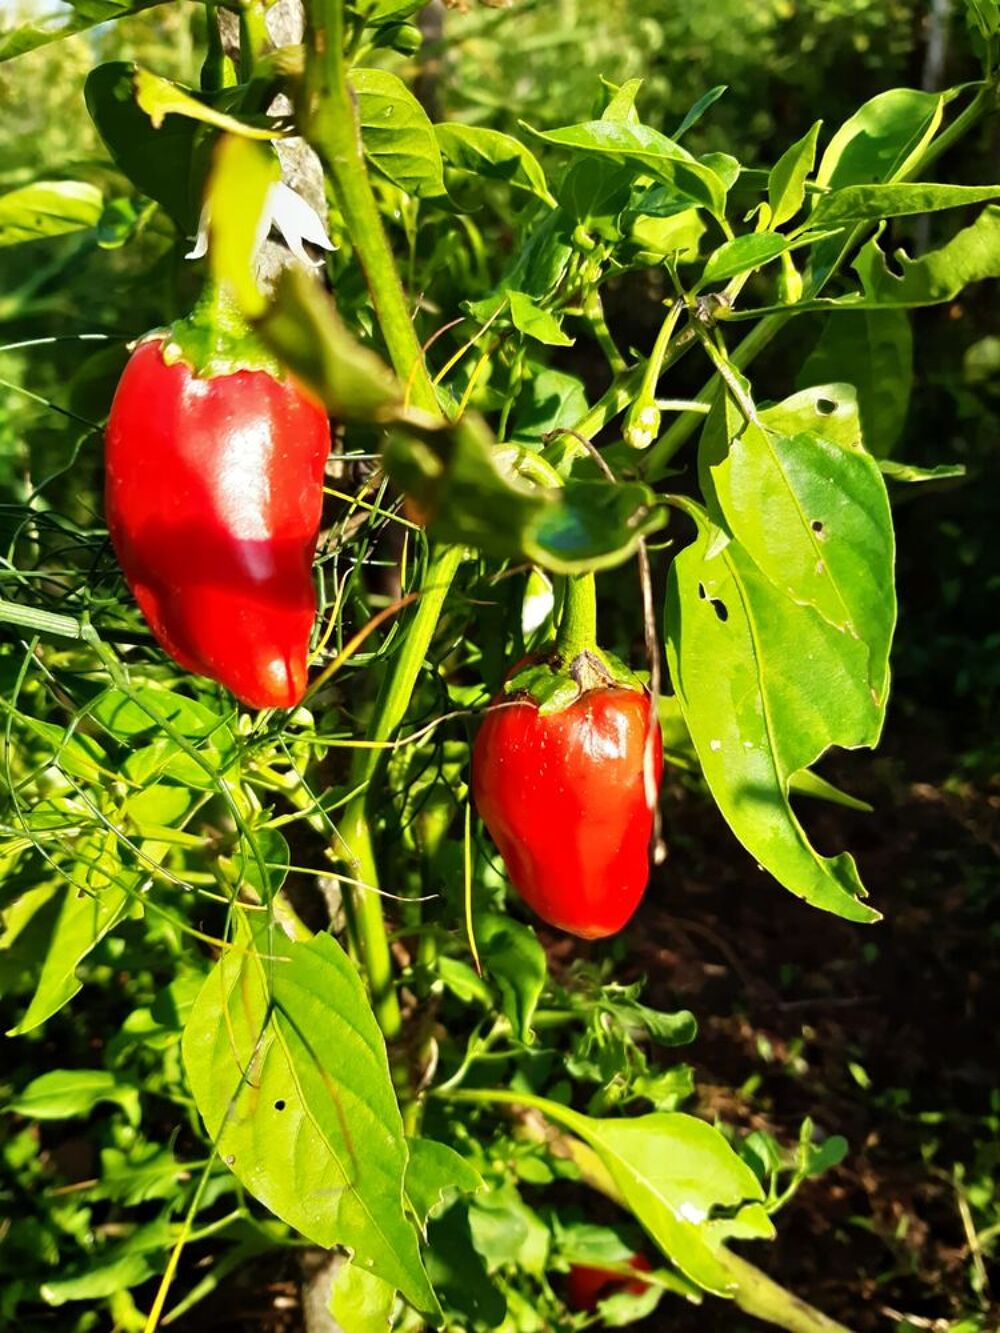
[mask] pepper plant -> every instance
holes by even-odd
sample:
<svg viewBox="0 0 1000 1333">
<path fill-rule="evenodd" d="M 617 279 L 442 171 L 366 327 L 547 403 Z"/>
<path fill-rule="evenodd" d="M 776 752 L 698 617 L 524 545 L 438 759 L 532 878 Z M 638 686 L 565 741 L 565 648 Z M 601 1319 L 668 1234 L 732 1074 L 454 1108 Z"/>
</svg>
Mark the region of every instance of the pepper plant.
<svg viewBox="0 0 1000 1333">
<path fill-rule="evenodd" d="M 879 919 L 850 854 L 820 855 L 792 807 L 792 795 L 851 802 L 812 770 L 830 748 L 874 747 L 887 712 L 894 621 L 892 491 L 936 476 L 892 457 L 906 410 L 911 308 L 947 302 L 1000 270 L 1000 186 L 949 180 L 950 149 L 996 109 L 999 12 L 993 0 L 966 4 L 983 78 L 943 93 L 893 88 L 835 127 L 817 122 L 767 169 L 741 166 L 740 149 L 698 154 L 685 145 L 724 90 L 711 88 L 669 132 L 645 122 L 639 81 L 597 86 L 592 120 L 521 125 L 518 134 L 429 116 L 404 76 L 420 39 L 420 0 L 305 0 L 302 43 L 274 46 L 266 3 L 205 4 L 201 64 L 183 84 L 131 63 L 98 64 L 86 79 L 85 102 L 115 170 L 23 184 L 0 196 L 0 244 L 40 252 L 51 238 L 89 231 L 172 281 L 166 333 L 132 354 L 154 366 L 148 388 L 116 404 L 109 433 L 106 517 L 65 485 L 67 468 L 94 478 L 125 338 L 86 355 L 99 406 L 79 424 L 73 458 L 25 479 L 4 512 L 2 918 L 0 980 L 11 1015 L 5 1161 L 23 1168 L 46 1121 L 104 1115 L 100 1164 L 66 1196 L 20 1200 L 1 1251 L 3 1317 L 33 1328 L 54 1305 L 80 1330 L 106 1304 L 118 1328 L 166 1328 L 254 1257 L 308 1243 L 342 1255 L 325 1299 L 342 1328 L 566 1329 L 635 1323 L 661 1303 L 723 1301 L 788 1330 L 841 1329 L 736 1253 L 741 1242 L 773 1237 L 773 1215 L 803 1181 L 840 1159 L 847 1145 L 805 1123 L 796 1144 L 762 1146 L 686 1111 L 692 1075 L 669 1051 L 695 1039 L 695 1016 L 652 1008 L 628 970 L 630 932 L 565 951 L 517 896 L 583 937 L 606 935 L 627 917 L 664 845 L 654 826 L 661 726 L 668 782 L 698 771 L 748 859 L 811 908 L 865 925 Z M 241 394 L 257 375 L 331 417 L 336 432 L 315 559 L 310 678 L 273 695 L 252 678 L 288 596 L 309 621 L 312 602 L 268 508 L 315 484 L 326 432 L 308 443 Z M 248 412 L 216 468 L 213 439 L 183 477 L 175 459 L 214 426 L 156 387 L 168 371 Z M 581 732 L 597 694 L 623 694 L 643 717 L 628 771 L 607 763 Z M 149 5 L 73 6 L 61 28 L 27 23 L 0 36 L 2 60 Z M 506 720 L 529 711 L 559 756 L 532 784 Z M 644 350 L 626 346 L 609 312 L 622 291 L 655 309 L 658 329 Z M 289 146 L 321 166 L 320 220 L 280 178 Z M 73 1013 L 110 1016 L 93 1050 L 73 1044 Z M 293 253 L 268 269 L 260 245 L 273 223 Z M 923 218 L 933 241 L 917 255 L 895 246 Z M 470 790 L 471 749 L 485 715 L 490 738 L 477 755 L 478 814 Z M 54 1067 L 27 1081 L 18 1072 L 44 1041 Z M 628 910 L 608 902 L 626 843 Z M 823 323 L 805 354 L 795 333 L 805 315 Z M 514 864 L 547 840 L 529 885 Z M 294 560 L 312 555 L 313 530 L 296 533 Z M 168 538 L 147 526 L 165 509 L 177 518 Z M 174 305 L 205 292 L 192 324 Z M 670 893 L 669 861 L 648 893 Z M 120 1011 L 120 979 L 140 1002 Z"/>
</svg>

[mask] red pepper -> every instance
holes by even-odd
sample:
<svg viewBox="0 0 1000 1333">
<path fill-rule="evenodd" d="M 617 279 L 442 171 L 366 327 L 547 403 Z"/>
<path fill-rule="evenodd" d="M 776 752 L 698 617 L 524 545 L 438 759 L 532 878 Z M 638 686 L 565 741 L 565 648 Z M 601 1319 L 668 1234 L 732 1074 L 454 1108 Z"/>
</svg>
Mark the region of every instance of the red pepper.
<svg viewBox="0 0 1000 1333">
<path fill-rule="evenodd" d="M 594 1311 L 600 1299 L 616 1290 L 623 1290 L 631 1294 L 641 1294 L 649 1284 L 638 1279 L 630 1280 L 614 1270 L 573 1264 L 570 1270 L 567 1285 L 567 1304 L 573 1311 Z M 629 1266 L 639 1272 L 652 1272 L 652 1265 L 643 1254 L 634 1254 L 627 1260 Z"/>
<path fill-rule="evenodd" d="M 643 690 L 610 684 L 582 690 L 573 702 L 555 712 L 541 712 L 535 698 L 525 692 L 499 696 L 490 706 L 475 742 L 472 759 L 472 787 L 477 808 L 501 853 L 513 886 L 532 909 L 549 924 L 591 940 L 620 930 L 638 907 L 649 877 L 648 850 L 653 828 L 653 812 L 662 770 L 662 738 L 652 716 L 650 696 Z"/>
<path fill-rule="evenodd" d="M 196 373 L 184 358 L 165 360 L 164 349 L 181 354 L 173 335 L 142 342 L 129 360 L 115 395 L 106 433 L 106 511 L 111 538 L 123 572 L 158 642 L 184 669 L 220 681 L 250 707 L 292 707 L 302 698 L 306 686 L 309 639 L 316 614 L 311 570 L 321 514 L 324 467 L 331 445 L 326 413 L 290 379 L 281 380 L 269 369 L 237 369 L 232 373 Z"/>
</svg>

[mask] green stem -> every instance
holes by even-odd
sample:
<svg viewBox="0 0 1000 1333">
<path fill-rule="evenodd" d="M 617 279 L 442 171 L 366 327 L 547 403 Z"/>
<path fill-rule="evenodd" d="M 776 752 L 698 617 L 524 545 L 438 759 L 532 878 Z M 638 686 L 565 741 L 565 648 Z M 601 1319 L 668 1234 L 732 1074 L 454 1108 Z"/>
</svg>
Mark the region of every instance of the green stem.
<svg viewBox="0 0 1000 1333">
<path fill-rule="evenodd" d="M 252 79 L 257 66 L 270 40 L 263 11 L 260 7 L 259 0 L 247 0 L 240 12 L 239 20 L 240 36 L 240 81 L 246 83 Z"/>
<path fill-rule="evenodd" d="M 324 161 L 348 230 L 362 266 L 391 361 L 415 406 L 435 415 L 440 415 L 438 400 L 426 366 L 365 165 L 355 101 L 348 84 L 344 52 L 344 0 L 306 0 L 306 11 L 304 104 L 300 109 L 300 121 L 305 136 Z"/>
<path fill-rule="evenodd" d="M 406 633 L 406 639 L 381 687 L 366 736 L 380 746 L 358 750 L 351 782 L 360 790 L 347 806 L 339 828 L 342 855 L 353 868 L 353 876 L 371 888 L 352 888 L 358 932 L 365 960 L 375 1012 L 386 1038 L 393 1041 L 402 1030 L 398 1001 L 392 982 L 392 965 L 381 902 L 377 893 L 378 871 L 371 826 L 371 797 L 378 787 L 377 779 L 387 760 L 389 744 L 407 711 L 414 688 L 449 589 L 462 558 L 462 548 L 448 547 L 440 549 L 429 564 L 420 599 Z"/>
<path fill-rule="evenodd" d="M 595 578 L 592 573 L 566 578 L 562 615 L 556 640 L 556 650 L 561 660 L 566 664 L 571 664 L 585 650 L 594 650 L 597 638 L 597 615 Z"/>
</svg>

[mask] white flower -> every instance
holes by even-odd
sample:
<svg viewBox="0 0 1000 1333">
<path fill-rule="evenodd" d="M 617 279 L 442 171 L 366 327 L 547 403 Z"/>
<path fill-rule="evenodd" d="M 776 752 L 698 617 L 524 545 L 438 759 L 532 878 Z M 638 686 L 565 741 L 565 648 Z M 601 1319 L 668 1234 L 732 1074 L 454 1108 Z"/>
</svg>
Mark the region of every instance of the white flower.
<svg viewBox="0 0 1000 1333">
<path fill-rule="evenodd" d="M 327 234 L 323 223 L 316 211 L 302 197 L 283 182 L 278 181 L 271 186 L 267 194 L 259 223 L 255 246 L 255 253 L 259 250 L 273 227 L 279 232 L 292 255 L 303 264 L 319 267 L 323 262 L 322 257 L 313 260 L 304 248 L 304 241 L 329 252 L 336 249 Z M 202 210 L 195 244 L 185 257 L 192 260 L 203 258 L 208 251 L 209 215 L 207 204 Z"/>
</svg>

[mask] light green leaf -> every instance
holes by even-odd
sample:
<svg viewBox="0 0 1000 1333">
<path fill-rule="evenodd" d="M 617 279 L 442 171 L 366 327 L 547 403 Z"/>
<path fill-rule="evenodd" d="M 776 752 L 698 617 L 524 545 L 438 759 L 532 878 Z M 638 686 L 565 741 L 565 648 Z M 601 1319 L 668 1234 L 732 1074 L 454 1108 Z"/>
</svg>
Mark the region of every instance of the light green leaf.
<svg viewBox="0 0 1000 1333">
<path fill-rule="evenodd" d="M 808 220 L 810 228 L 826 228 L 864 221 L 871 221 L 901 216 L 920 215 L 936 211 L 988 202 L 1000 197 L 1000 186 L 970 186 L 915 183 L 891 183 L 848 186 L 818 198 Z"/>
<path fill-rule="evenodd" d="M 774 230 L 795 216 L 801 208 L 805 197 L 805 183 L 814 166 L 818 137 L 823 121 L 816 121 L 808 132 L 785 152 L 771 170 L 768 180 L 768 199 L 772 214 L 770 225 Z"/>
<path fill-rule="evenodd" d="M 339 1327 L 354 1333 L 385 1333 L 390 1327 L 396 1289 L 379 1277 L 361 1267 L 356 1259 L 344 1264 L 335 1275 L 328 1308 Z"/>
<path fill-rule="evenodd" d="M 564 333 L 558 320 L 534 301 L 530 296 L 522 292 L 512 290 L 508 292 L 512 324 L 521 332 L 544 344 L 558 346 L 572 346 L 574 341 Z"/>
<path fill-rule="evenodd" d="M 518 140 L 511 136 L 488 128 L 455 123 L 435 124 L 434 130 L 438 144 L 449 166 L 485 179 L 504 181 L 514 188 L 528 192 L 554 208 L 556 202 L 549 191 L 543 170 L 534 154 Z"/>
<path fill-rule="evenodd" d="M 739 236 L 716 249 L 706 262 L 702 277 L 702 284 L 718 283 L 740 274 L 754 270 L 768 263 L 789 248 L 789 242 L 786 237 L 770 232 L 761 232 Z"/>
<path fill-rule="evenodd" d="M 457 1152 L 446 1144 L 424 1138 L 415 1138 L 408 1141 L 409 1153 L 405 1179 L 405 1193 L 409 1204 L 421 1227 L 425 1228 L 428 1221 L 456 1193 L 475 1193 L 485 1186 L 478 1171 Z"/>
<path fill-rule="evenodd" d="M 530 927 L 499 914 L 485 913 L 475 917 L 476 938 L 485 973 L 498 985 L 501 995 L 501 1007 L 517 1038 L 525 1043 L 532 1040 L 531 1024 L 546 980 L 547 968 L 545 953 L 534 932 Z"/>
<path fill-rule="evenodd" d="M 1000 276 L 1000 207 L 992 205 L 984 209 L 975 222 L 961 231 L 943 246 L 912 260 L 901 250 L 895 254 L 901 271 L 899 275 L 890 270 L 875 236 L 862 248 L 852 266 L 859 275 L 864 291 L 863 303 L 883 306 L 914 307 L 951 301 L 968 284 Z M 841 303 L 848 307 L 852 302 L 848 299 Z"/>
<path fill-rule="evenodd" d="M 530 1104 L 583 1139 L 597 1154 L 629 1208 L 671 1261 L 690 1279 L 704 1289 L 723 1296 L 731 1294 L 733 1281 L 716 1251 L 728 1236 L 736 1235 L 770 1239 L 775 1231 L 763 1208 L 763 1189 L 750 1167 L 737 1156 L 719 1132 L 701 1120 L 679 1112 L 658 1112 L 633 1118 L 593 1119 L 554 1102 L 532 1097 Z M 715 1216 L 723 1209 L 729 1216 Z"/>
<path fill-rule="evenodd" d="M 943 464 L 928 468 L 881 458 L 879 462 L 880 469 L 884 475 L 895 481 L 909 483 L 916 483 L 965 477 L 967 468 L 961 464 Z"/>
<path fill-rule="evenodd" d="M 357 97 L 362 136 L 366 155 L 372 166 L 399 188 L 418 197 L 433 197 L 445 194 L 441 154 L 433 126 L 422 106 L 398 77 L 384 70 L 356 67 L 350 71 L 349 80 Z"/>
<path fill-rule="evenodd" d="M 872 657 L 865 643 L 835 628 L 812 608 L 792 601 L 759 571 L 737 541 L 720 542 L 718 532 L 704 523 L 695 542 L 674 559 L 667 585 L 666 630 L 670 674 L 708 785 L 730 827 L 749 852 L 789 890 L 814 905 L 854 921 L 873 921 L 879 915 L 859 900 L 865 895 L 853 860 L 847 853 L 828 859 L 816 853 L 790 807 L 789 787 L 792 775 L 810 767 L 830 746 L 874 746 L 881 727 L 882 705 L 872 698 L 868 681 Z"/>
<path fill-rule="evenodd" d="M 97 25 L 129 16 L 165 2 L 163 0 L 69 0 L 72 9 L 53 14 L 0 31 L 0 64 L 30 51 L 87 30 Z"/>
<path fill-rule="evenodd" d="M 632 124 L 638 124 L 640 119 L 636 105 L 636 99 L 644 81 L 640 78 L 633 78 L 618 87 L 602 113 L 601 119 L 605 121 Z"/>
<path fill-rule="evenodd" d="M 844 123 L 832 138 L 823 155 L 817 175 L 817 182 L 834 190 L 853 185 L 866 185 L 898 179 L 915 163 L 937 131 L 943 115 L 944 99 L 941 94 L 901 88 L 897 88 L 878 95 L 865 104 Z"/>
<path fill-rule="evenodd" d="M 77 968 L 91 951 L 124 916 L 133 895 L 138 893 L 143 881 L 138 873 L 121 865 L 115 835 L 110 830 L 80 841 L 75 848 L 77 858 L 74 882 L 60 891 L 60 906 L 53 922 L 35 992 L 26 1012 L 18 1024 L 9 1030 L 8 1035 L 23 1035 L 46 1021 L 78 993 L 82 985 L 77 975 Z"/>
<path fill-rule="evenodd" d="M 194 1097 L 218 1151 L 247 1189 L 282 1219 L 320 1246 L 351 1248 L 371 1273 L 400 1291 L 420 1312 L 433 1315 L 438 1307 L 420 1260 L 416 1232 L 402 1209 L 407 1152 L 383 1040 L 356 969 L 331 935 L 320 935 L 306 943 L 294 943 L 259 921 L 253 938 L 242 924 L 233 948 L 226 952 L 208 977 L 189 1018 L 182 1041 L 185 1066 Z"/>
<path fill-rule="evenodd" d="M 546 1270 L 550 1244 L 550 1232 L 536 1212 L 526 1204 L 512 1184 L 503 1184 L 478 1197 L 469 1205 L 468 1212 L 471 1234 L 476 1251 L 484 1258 L 489 1273 L 509 1267 L 541 1277 Z"/>
<path fill-rule="evenodd" d="M 155 129 L 160 129 L 167 115 L 178 115 L 243 138 L 266 141 L 281 138 L 283 132 L 266 125 L 257 125 L 225 113 L 200 100 L 178 85 L 139 66 L 134 73 L 135 98 L 140 108 L 146 113 Z"/>
<path fill-rule="evenodd" d="M 0 248 L 92 228 L 97 225 L 103 210 L 103 198 L 100 190 L 87 182 L 66 180 L 62 181 L 39 181 L 0 195 Z"/>
<path fill-rule="evenodd" d="M 273 149 L 249 140 L 232 135 L 224 135 L 216 148 L 206 198 L 210 237 L 209 260 L 213 280 L 230 293 L 246 317 L 253 320 L 264 313 L 267 303 L 257 284 L 255 262 L 260 239 L 260 227 L 270 189 L 280 178 L 280 166 Z"/>
<path fill-rule="evenodd" d="M 714 170 L 702 163 L 668 137 L 645 125 L 603 121 L 594 121 L 546 132 L 532 131 L 548 142 L 581 153 L 601 155 L 632 166 L 637 174 L 647 174 L 676 189 L 695 203 L 705 207 L 716 216 L 721 216 L 725 207 L 725 185 Z"/>
<path fill-rule="evenodd" d="M 913 378 L 913 348 L 909 317 L 904 310 L 885 309 L 851 313 L 833 313 L 827 318 L 821 337 L 799 372 L 797 383 L 802 386 L 819 384 L 836 379 L 849 382 L 856 391 L 865 446 L 874 457 L 883 458 L 892 452 L 905 424 Z"/>
<path fill-rule="evenodd" d="M 86 1116 L 101 1102 L 111 1102 L 120 1106 L 133 1126 L 138 1125 L 140 1117 L 138 1089 L 130 1083 L 122 1082 L 108 1070 L 52 1070 L 34 1079 L 4 1110 L 39 1121 L 60 1120 Z"/>
<path fill-rule="evenodd" d="M 715 491 L 729 530 L 761 571 L 793 601 L 816 610 L 832 626 L 865 645 L 870 659 L 864 681 L 878 707 L 884 711 L 888 686 L 888 658 L 895 621 L 895 599 L 893 587 L 894 543 L 888 497 L 876 461 L 861 447 L 822 431 L 827 417 L 815 411 L 812 429 L 791 431 L 783 424 L 771 429 L 767 414 L 762 412 L 759 425 L 749 424 L 731 441 L 726 455 L 711 468 Z M 817 404 L 831 403 L 838 388 L 857 413 L 853 397 L 843 393 L 849 386 L 826 386 L 813 392 Z M 783 415 L 786 421 L 803 395 L 797 395 Z"/>
</svg>

